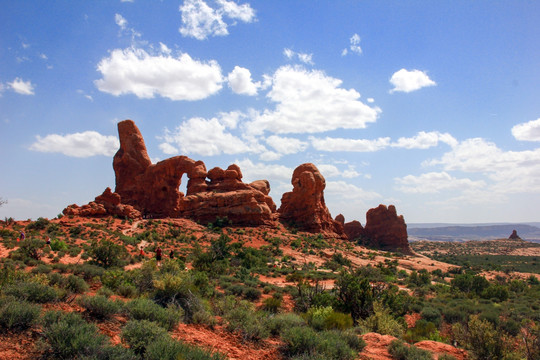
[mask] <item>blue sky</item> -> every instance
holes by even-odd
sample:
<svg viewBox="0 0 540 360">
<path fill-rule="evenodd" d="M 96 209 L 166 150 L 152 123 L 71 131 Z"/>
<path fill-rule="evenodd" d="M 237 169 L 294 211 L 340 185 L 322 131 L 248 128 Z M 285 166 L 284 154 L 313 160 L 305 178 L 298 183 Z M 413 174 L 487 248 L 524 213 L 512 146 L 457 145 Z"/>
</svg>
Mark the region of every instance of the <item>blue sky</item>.
<svg viewBox="0 0 540 360">
<path fill-rule="evenodd" d="M 394 205 L 407 222 L 539 222 L 540 203 L 540 3 L 533 1 L 245 1 L 219 0 L 145 1 L 0 1 L 0 197 L 9 202 L 0 208 L 0 216 L 21 219 L 56 216 L 66 205 L 87 203 L 109 186 L 114 189 L 112 158 L 118 147 L 116 122 L 132 118 L 140 128 L 153 162 L 180 154 L 204 161 L 208 169 L 239 163 L 246 182 L 268 178 L 274 200 L 278 205 L 282 194 L 291 189 L 290 178 L 295 167 L 308 161 L 317 165 L 327 180 L 325 198 L 331 214 L 365 222 L 365 211 L 381 203 Z"/>
</svg>

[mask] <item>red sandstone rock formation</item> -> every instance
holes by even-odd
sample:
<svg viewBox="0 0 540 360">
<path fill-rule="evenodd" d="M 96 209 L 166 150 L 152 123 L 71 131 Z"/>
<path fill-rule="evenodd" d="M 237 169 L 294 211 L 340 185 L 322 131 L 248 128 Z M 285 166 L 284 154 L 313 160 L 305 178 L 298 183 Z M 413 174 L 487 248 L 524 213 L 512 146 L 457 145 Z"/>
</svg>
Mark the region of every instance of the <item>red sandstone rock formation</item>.
<svg viewBox="0 0 540 360">
<path fill-rule="evenodd" d="M 369 245 L 384 250 L 398 250 L 406 254 L 412 253 L 408 242 L 407 227 L 402 215 L 398 216 L 396 210 L 395 206 L 391 205 L 387 207 L 381 204 L 377 208 L 373 208 L 368 211 L 366 215 L 366 224 L 364 228 L 364 237 Z"/>
<path fill-rule="evenodd" d="M 124 218 L 141 218 L 141 213 L 132 206 L 128 205 L 122 204 L 120 195 L 116 193 L 112 193 L 111 189 L 107 188 L 102 195 L 97 196 L 94 201 L 80 207 L 75 204 L 69 206 L 63 210 L 63 215 L 70 215 L 86 217 L 98 217 L 110 215 L 115 215 Z"/>
<path fill-rule="evenodd" d="M 352 241 L 356 240 L 363 237 L 364 233 L 364 229 L 360 222 L 355 220 L 352 221 L 344 224 L 344 230 L 349 240 Z"/>
<path fill-rule="evenodd" d="M 135 216 L 137 210 L 145 217 L 187 217 L 205 223 L 214 221 L 218 218 L 227 217 L 233 224 L 250 226 L 274 224 L 276 207 L 273 201 L 268 195 L 270 188 L 268 181 L 261 180 L 251 184 L 243 183 L 241 169 L 236 165 L 231 165 L 226 170 L 215 168 L 207 171 L 203 161 L 196 161 L 184 156 L 177 156 L 152 164 L 149 158 L 143 138 L 134 122 L 129 119 L 118 123 L 120 148 L 114 156 L 113 165 L 116 177 L 116 192 L 111 194 L 110 189 L 101 196 L 102 202 L 97 201 L 79 208 L 75 204 L 64 210 L 70 214 L 79 214 L 83 216 L 100 216 L 116 214 L 120 211 Z M 187 194 L 180 193 L 179 188 L 183 174 L 188 176 Z"/>
<path fill-rule="evenodd" d="M 325 204 L 323 191 L 325 187 L 325 180 L 314 164 L 309 163 L 298 166 L 293 172 L 292 181 L 293 188 L 292 192 L 284 193 L 281 200 L 281 206 L 278 211 L 281 220 L 285 223 L 298 228 L 299 230 L 316 233 L 322 233 L 328 236 L 333 236 L 343 238 L 345 237 L 342 224 L 333 220 Z"/>
</svg>

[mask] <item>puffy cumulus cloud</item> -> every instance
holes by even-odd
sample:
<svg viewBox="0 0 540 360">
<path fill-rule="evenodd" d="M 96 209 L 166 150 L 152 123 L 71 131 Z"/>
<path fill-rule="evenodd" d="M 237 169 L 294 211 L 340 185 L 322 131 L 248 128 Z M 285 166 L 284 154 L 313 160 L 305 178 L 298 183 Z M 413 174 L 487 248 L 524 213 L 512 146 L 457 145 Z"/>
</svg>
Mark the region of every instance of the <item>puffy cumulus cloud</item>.
<svg viewBox="0 0 540 360">
<path fill-rule="evenodd" d="M 390 79 L 390 83 L 395 87 L 389 91 L 390 93 L 397 92 L 406 92 L 406 93 L 418 90 L 422 88 L 436 85 L 435 81 L 431 80 L 428 75 L 424 71 L 416 70 L 411 70 L 401 69 L 393 74 Z"/>
<path fill-rule="evenodd" d="M 390 144 L 390 138 L 388 137 L 373 139 L 356 139 L 334 138 L 329 137 L 323 138 L 310 137 L 311 145 L 316 149 L 320 151 L 327 151 L 331 152 L 338 151 L 365 152 L 373 152 L 381 150 L 388 147 Z"/>
<path fill-rule="evenodd" d="M 8 86 L 14 91 L 19 94 L 24 95 L 34 95 L 34 89 L 35 85 L 32 84 L 31 81 L 25 81 L 20 78 L 16 77 L 11 83 L 7 83 Z"/>
<path fill-rule="evenodd" d="M 342 81 L 326 75 L 321 71 L 313 70 L 309 71 L 300 66 L 282 66 L 272 76 L 272 87 L 266 96 L 272 101 L 276 103 L 275 110 L 268 109 L 261 113 L 254 115 L 254 120 L 247 124 L 248 133 L 258 135 L 262 134 L 266 131 L 282 134 L 289 133 L 311 133 L 324 132 L 340 128 L 349 129 L 365 128 L 367 123 L 375 122 L 381 109 L 370 107 L 360 101 L 360 94 L 354 89 L 347 90 L 340 87 Z"/>
<path fill-rule="evenodd" d="M 162 143 L 160 144 L 159 145 L 159 149 L 160 148 L 162 152 L 168 155 L 174 155 L 179 153 L 178 149 L 170 144 L 168 143 Z"/>
<path fill-rule="evenodd" d="M 295 138 L 283 137 L 273 135 L 266 138 L 266 143 L 273 148 L 280 154 L 292 154 L 304 151 L 307 147 L 308 143 Z"/>
<path fill-rule="evenodd" d="M 475 181 L 467 178 L 462 178 L 458 179 L 443 171 L 444 172 L 432 172 L 419 175 L 421 176 L 408 175 L 402 178 L 396 178 L 394 179 L 400 191 L 407 193 L 437 193 L 444 190 L 460 190 L 462 191 L 476 189 L 481 189 L 486 186 L 486 182 L 482 180 Z"/>
<path fill-rule="evenodd" d="M 460 171 L 472 173 L 479 173 L 488 177 L 491 181 L 490 189 L 495 193 L 521 193 L 535 191 L 540 191 L 540 148 L 526 151 L 503 151 L 494 144 L 479 137 L 462 141 L 439 159 L 426 161 L 423 165 L 428 166 L 441 165 L 445 171 Z"/>
<path fill-rule="evenodd" d="M 339 198 L 349 199 L 359 199 L 370 200 L 374 199 L 381 198 L 381 195 L 375 192 L 365 190 L 353 184 L 348 183 L 344 181 L 327 181 L 325 191 L 325 195 L 331 196 L 335 196 Z"/>
<path fill-rule="evenodd" d="M 261 82 L 253 82 L 251 78 L 251 73 L 248 69 L 237 66 L 228 74 L 227 78 L 229 86 L 233 91 L 238 94 L 249 95 L 257 95 L 258 90 L 261 86 Z"/>
<path fill-rule="evenodd" d="M 409 149 L 427 149 L 431 147 L 437 146 L 439 142 L 445 143 L 451 146 L 455 146 L 459 143 L 453 136 L 447 133 L 442 133 L 435 131 L 431 132 L 427 132 L 421 131 L 416 136 L 409 138 L 402 137 L 397 140 L 397 142 L 392 143 L 391 146 L 394 147 Z"/>
<path fill-rule="evenodd" d="M 111 52 L 109 57 L 104 58 L 99 62 L 97 69 L 101 74 L 103 78 L 94 82 L 99 90 L 117 96 L 125 94 L 133 94 L 140 98 L 152 98 L 157 95 L 174 100 L 186 100 L 190 101 L 204 99 L 218 92 L 222 87 L 223 80 L 220 67 L 216 61 L 201 62 L 193 59 L 186 53 L 182 54 L 178 57 L 174 57 L 165 54 L 151 55 L 142 49 L 133 48 L 116 49 Z"/>
<path fill-rule="evenodd" d="M 192 118 L 182 123 L 173 131 L 166 130 L 163 138 L 166 142 L 159 147 L 163 150 L 172 150 L 172 147 L 178 148 L 182 154 L 196 154 L 204 156 L 211 156 L 223 154 L 236 154 L 250 152 L 261 152 L 266 150 L 254 140 L 247 139 L 242 139 L 232 134 L 227 130 L 236 125 L 236 120 L 235 115 L 225 114 L 221 114 L 221 118 L 214 117 L 210 119 L 198 118 Z"/>
<path fill-rule="evenodd" d="M 48 152 L 61 153 L 67 156 L 84 158 L 98 155 L 113 156 L 119 147 L 119 141 L 117 137 L 113 136 L 106 136 L 94 131 L 86 131 L 81 133 L 76 133 L 64 135 L 56 134 L 51 134 L 44 137 L 36 136 L 37 141 L 30 146 L 30 150 L 42 152 Z"/>
<path fill-rule="evenodd" d="M 516 125 L 511 129 L 512 134 L 517 140 L 528 141 L 540 141 L 540 117 L 538 119 Z"/>
<path fill-rule="evenodd" d="M 242 160 L 235 160 L 235 162 L 241 169 L 245 181 L 250 182 L 262 179 L 273 180 L 280 182 L 290 182 L 292 177 L 293 169 L 280 164 L 255 163 L 249 159 L 246 158 Z"/>
<path fill-rule="evenodd" d="M 317 167 L 321 173 L 325 178 L 335 177 L 352 178 L 360 176 L 360 173 L 356 172 L 353 167 L 349 167 L 349 169 L 342 171 L 338 169 L 335 165 L 329 164 L 318 164 Z"/>
<path fill-rule="evenodd" d="M 359 35 L 355 33 L 356 34 L 353 34 L 349 40 L 350 42 L 349 48 L 345 48 L 342 52 L 342 56 L 348 55 L 349 49 L 354 53 L 361 54 L 362 50 L 359 44 L 360 44 L 361 39 Z"/>
<path fill-rule="evenodd" d="M 185 0 L 179 9 L 181 13 L 182 25 L 179 30 L 182 35 L 188 37 L 192 37 L 199 40 L 203 40 L 210 36 L 223 36 L 228 35 L 228 25 L 235 25 L 237 20 L 247 23 L 255 21 L 256 17 L 254 9 L 248 4 L 244 4 L 240 5 L 233 1 L 221 0 L 215 1 L 214 7 L 209 6 L 204 0 Z M 226 17 L 234 21 L 230 24 L 225 21 Z"/>
<path fill-rule="evenodd" d="M 283 52 L 283 53 L 288 59 L 292 60 L 296 58 L 300 61 L 306 64 L 313 65 L 314 63 L 312 57 L 313 59 L 313 54 L 302 53 L 298 53 L 288 48 L 285 48 Z"/>
</svg>

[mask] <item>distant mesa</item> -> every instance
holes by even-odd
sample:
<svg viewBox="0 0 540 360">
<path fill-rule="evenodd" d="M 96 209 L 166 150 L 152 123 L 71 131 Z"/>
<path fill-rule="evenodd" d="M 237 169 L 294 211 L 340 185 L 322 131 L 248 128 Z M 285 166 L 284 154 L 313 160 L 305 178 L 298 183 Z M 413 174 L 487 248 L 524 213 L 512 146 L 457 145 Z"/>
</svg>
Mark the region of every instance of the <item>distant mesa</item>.
<svg viewBox="0 0 540 360">
<path fill-rule="evenodd" d="M 514 229 L 508 239 L 511 240 L 521 240 L 521 239 L 517 233 L 518 232 Z"/>
<path fill-rule="evenodd" d="M 132 120 L 125 120 L 118 123 L 120 146 L 112 161 L 116 179 L 115 192 L 108 188 L 91 203 L 81 206 L 73 204 L 62 211 L 66 215 L 89 217 L 116 216 L 128 218 L 187 218 L 206 224 L 225 217 L 235 226 L 276 226 L 282 223 L 302 231 L 317 233 L 330 237 L 353 240 L 360 237 L 370 240 L 370 245 L 387 250 L 399 250 L 409 254 L 406 225 L 402 216 L 397 216 L 395 207 L 381 205 L 377 208 L 369 210 L 365 228 L 357 221 L 346 223 L 341 213 L 333 220 L 324 200 L 325 179 L 314 164 L 308 163 L 300 165 L 294 170 L 291 182 L 294 189 L 283 194 L 279 210 L 269 195 L 270 185 L 267 180 L 258 180 L 248 184 L 242 181 L 243 176 L 240 167 L 234 163 L 225 169 L 216 167 L 208 171 L 203 161 L 195 161 L 186 156 L 177 156 L 152 164 L 140 131 Z M 188 179 L 186 194 L 179 191 L 184 173 Z"/>
</svg>

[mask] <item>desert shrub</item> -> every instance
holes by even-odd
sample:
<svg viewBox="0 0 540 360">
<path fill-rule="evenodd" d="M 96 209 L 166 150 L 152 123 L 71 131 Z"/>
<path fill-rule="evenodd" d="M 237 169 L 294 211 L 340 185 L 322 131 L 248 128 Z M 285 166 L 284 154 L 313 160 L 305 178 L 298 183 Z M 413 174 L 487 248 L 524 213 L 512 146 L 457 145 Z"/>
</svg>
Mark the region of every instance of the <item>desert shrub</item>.
<svg viewBox="0 0 540 360">
<path fill-rule="evenodd" d="M 419 319 L 413 328 L 409 328 L 404 336 L 405 340 L 411 343 L 414 343 L 423 340 L 429 340 L 440 341 L 442 340 L 434 323 L 426 321 L 425 319 Z"/>
<path fill-rule="evenodd" d="M 45 303 L 52 302 L 58 300 L 60 293 L 54 288 L 40 283 L 34 282 L 24 282 L 8 285 L 4 290 L 4 294 L 13 296 L 21 300 L 24 300 L 36 303 Z"/>
<path fill-rule="evenodd" d="M 127 298 L 131 298 L 136 297 L 138 293 L 137 289 L 134 285 L 124 282 L 126 283 L 122 283 L 117 287 L 116 292 L 119 295 Z"/>
<path fill-rule="evenodd" d="M 441 320 L 441 315 L 440 311 L 435 308 L 431 307 L 425 307 L 421 312 L 421 318 L 425 320 L 432 323 L 436 326 L 440 326 Z"/>
<path fill-rule="evenodd" d="M 438 357 L 438 360 L 456 360 L 458 359 L 453 356 L 448 354 L 443 354 Z"/>
<path fill-rule="evenodd" d="M 105 286 L 113 290 L 115 290 L 122 284 L 129 281 L 128 273 L 122 270 L 116 269 L 111 269 L 103 272 L 101 279 L 101 283 Z"/>
<path fill-rule="evenodd" d="M 282 302 L 281 299 L 280 299 L 272 297 L 264 299 L 263 304 L 263 310 L 273 313 L 277 313 L 279 311 Z"/>
<path fill-rule="evenodd" d="M 260 312 L 255 312 L 251 304 L 244 301 L 239 301 L 237 306 L 231 309 L 224 314 L 224 318 L 227 322 L 227 329 L 232 332 L 237 332 L 242 336 L 244 340 L 256 341 L 265 338 L 269 336 L 269 330 L 266 325 L 266 317 Z"/>
<path fill-rule="evenodd" d="M 491 284 L 486 288 L 482 291 L 481 296 L 482 298 L 487 299 L 495 299 L 500 302 L 507 300 L 509 296 L 509 291 L 507 287 L 502 285 L 495 284 Z"/>
<path fill-rule="evenodd" d="M 186 322 L 191 322 L 193 318 L 194 313 L 204 308 L 201 300 L 198 294 L 198 290 L 194 284 L 189 273 L 184 272 L 176 275 L 165 274 L 158 280 L 154 281 L 154 299 L 158 304 L 166 306 L 170 304 L 181 306 L 184 311 L 184 318 Z"/>
<path fill-rule="evenodd" d="M 98 243 L 93 244 L 88 251 L 89 254 L 92 259 L 91 262 L 100 266 L 107 268 L 114 266 L 119 266 L 127 255 L 127 251 L 124 246 L 116 244 L 107 240 L 105 240 Z"/>
<path fill-rule="evenodd" d="M 187 360 L 225 360 L 224 356 L 218 353 L 211 353 L 200 348 L 177 341 L 171 339 L 166 337 L 156 340 L 146 347 L 145 360 L 176 360 L 180 359 Z"/>
<path fill-rule="evenodd" d="M 172 329 L 179 321 L 182 315 L 182 310 L 177 307 L 172 306 L 168 308 L 164 308 L 148 298 L 139 298 L 128 302 L 125 306 L 126 311 L 131 319 L 138 320 L 146 320 L 155 322 L 165 329 L 168 330 Z"/>
<path fill-rule="evenodd" d="M 39 264 L 34 268 L 33 268 L 31 272 L 34 274 L 48 274 L 52 271 L 52 267 L 49 265 L 43 264 Z"/>
<path fill-rule="evenodd" d="M 30 231 L 33 230 L 43 230 L 47 228 L 48 225 L 49 227 L 50 222 L 49 220 L 45 218 L 39 217 L 36 221 L 29 223 L 26 227 L 26 229 Z"/>
<path fill-rule="evenodd" d="M 169 338 L 167 331 L 155 322 L 146 320 L 130 320 L 124 327 L 121 333 L 122 338 L 136 354 L 140 355 L 144 354 L 148 345 L 165 338 Z"/>
<path fill-rule="evenodd" d="M 200 309 L 196 311 L 193 314 L 191 322 L 194 324 L 199 324 L 208 326 L 212 328 L 216 325 L 217 321 L 213 314 L 209 311 L 205 309 Z"/>
<path fill-rule="evenodd" d="M 85 356 L 92 356 L 97 353 L 101 352 L 102 348 L 107 345 L 107 340 L 106 336 L 99 333 L 96 326 L 88 323 L 82 319 L 80 315 L 74 312 L 66 313 L 59 311 L 48 311 L 43 318 L 43 335 L 49 346 L 49 351 L 53 359 L 73 359 Z"/>
<path fill-rule="evenodd" d="M 103 275 L 105 270 L 101 267 L 96 265 L 93 265 L 88 263 L 84 263 L 84 264 L 77 266 L 73 268 L 73 273 L 76 275 L 82 275 L 83 278 L 87 281 L 89 281 L 95 278 L 100 277 Z"/>
<path fill-rule="evenodd" d="M 86 292 L 89 288 L 88 284 L 85 281 L 85 280 L 77 276 L 70 274 L 67 278 L 66 290 L 71 291 L 69 292 L 80 294 Z"/>
<path fill-rule="evenodd" d="M 103 319 L 112 315 L 120 311 L 121 305 L 117 302 L 110 300 L 106 297 L 101 295 L 97 295 L 95 296 L 84 296 L 79 298 L 78 302 L 87 312 L 91 317 L 98 319 Z"/>
<path fill-rule="evenodd" d="M 452 324 L 458 322 L 462 322 L 466 320 L 468 315 L 467 314 L 467 313 L 460 309 L 451 307 L 446 307 L 442 309 L 442 315 L 444 316 L 444 320 L 448 323 Z"/>
<path fill-rule="evenodd" d="M 20 242 L 18 252 L 24 256 L 22 257 L 36 260 L 40 260 L 43 254 L 42 249 L 44 244 L 43 240 L 26 238 L 26 239 Z"/>
<path fill-rule="evenodd" d="M 289 328 L 296 327 L 305 326 L 306 322 L 303 318 L 298 315 L 294 313 L 282 313 L 284 314 L 279 314 L 269 318 L 267 323 L 267 327 L 272 335 L 277 335 L 281 334 L 284 330 Z"/>
<path fill-rule="evenodd" d="M 249 300 L 253 301 L 258 300 L 261 296 L 262 294 L 260 290 L 256 288 L 252 287 L 247 287 L 244 292 L 243 294 L 246 299 Z"/>
<path fill-rule="evenodd" d="M 360 325 L 373 332 L 376 332 L 382 334 L 390 335 L 398 337 L 404 332 L 404 326 L 393 317 L 390 313 L 389 309 L 380 303 L 375 301 L 374 306 L 373 314 L 368 317 L 367 319 L 360 321 Z"/>
<path fill-rule="evenodd" d="M 393 340 L 388 347 L 388 351 L 391 356 L 397 360 L 431 360 L 432 358 L 431 354 L 427 351 L 418 348 L 413 345 L 410 346 L 399 340 Z"/>
<path fill-rule="evenodd" d="M 55 239 L 51 240 L 51 245 L 50 243 L 51 250 L 56 251 L 60 251 L 67 250 L 68 248 L 67 244 L 63 241 L 58 239 Z"/>
<path fill-rule="evenodd" d="M 5 330 L 10 330 L 21 331 L 30 327 L 35 323 L 39 316 L 41 309 L 39 306 L 23 301 L 18 301 L 12 298 L 11 300 L 0 306 L 0 329 Z"/>
<path fill-rule="evenodd" d="M 453 325 L 453 331 L 457 339 L 470 351 L 474 358 L 479 359 L 503 359 L 505 352 L 505 344 L 501 333 L 496 330 L 492 323 L 481 319 L 476 315 L 472 315 L 469 320 L 466 327 L 465 327 L 458 323 Z"/>
<path fill-rule="evenodd" d="M 351 334 L 345 334 L 339 331 L 326 331 L 318 333 L 311 328 L 303 326 L 304 327 L 293 327 L 285 330 L 282 334 L 282 338 L 285 344 L 285 351 L 288 356 L 299 358 L 312 359 L 322 359 L 351 360 L 355 358 L 358 351 L 362 349 L 366 344 L 362 341 L 353 340 Z"/>
</svg>

